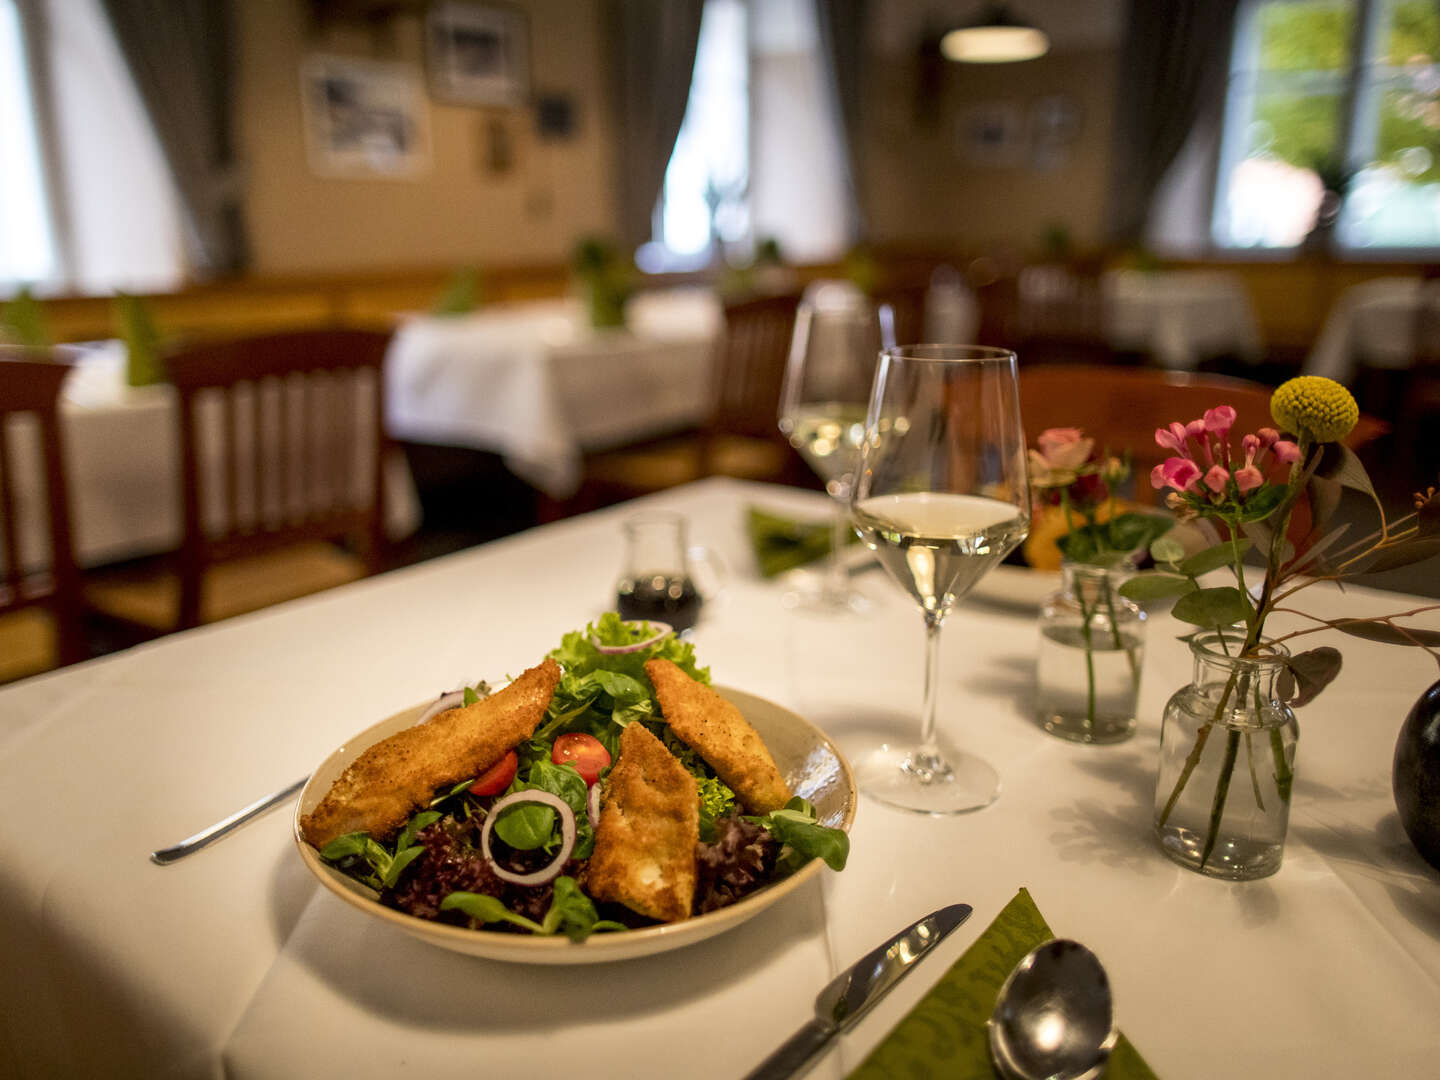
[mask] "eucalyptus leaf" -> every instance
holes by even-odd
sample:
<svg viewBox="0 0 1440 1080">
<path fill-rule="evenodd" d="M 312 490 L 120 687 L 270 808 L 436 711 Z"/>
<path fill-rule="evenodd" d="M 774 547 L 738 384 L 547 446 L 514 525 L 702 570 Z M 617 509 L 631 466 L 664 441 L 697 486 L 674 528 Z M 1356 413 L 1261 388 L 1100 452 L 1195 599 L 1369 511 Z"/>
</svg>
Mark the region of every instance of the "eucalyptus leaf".
<svg viewBox="0 0 1440 1080">
<path fill-rule="evenodd" d="M 1238 519 L 1241 523 L 1260 520 L 1268 517 L 1278 509 L 1290 495 L 1290 489 L 1285 486 L 1270 486 L 1258 490 L 1245 500 L 1243 511 Z"/>
<path fill-rule="evenodd" d="M 1121 596 L 1135 602 L 1142 602 L 1184 595 L 1197 590 L 1194 582 L 1188 577 L 1161 571 L 1138 574 L 1124 582 L 1118 589 Z"/>
<path fill-rule="evenodd" d="M 1331 519 L 1339 505 L 1343 492 L 1343 487 L 1337 480 L 1317 474 L 1307 482 L 1306 493 L 1309 501 L 1312 524 L 1312 532 L 1322 530 Z"/>
<path fill-rule="evenodd" d="M 1185 559 L 1179 564 L 1178 571 L 1195 578 L 1221 568 L 1232 566 L 1237 557 L 1241 559 L 1250 548 L 1250 540 L 1238 539 L 1233 545 L 1228 541 L 1203 550 Z"/>
<path fill-rule="evenodd" d="M 1352 572 L 1379 573 L 1409 566 L 1440 555 L 1440 536 L 1406 541 L 1379 549 L 1374 555 L 1360 561 Z"/>
<path fill-rule="evenodd" d="M 1291 656 L 1285 660 L 1285 673 L 1291 677 L 1282 688 L 1285 697 L 1293 707 L 1299 707 L 1309 703 L 1339 674 L 1342 664 L 1342 656 L 1339 650 L 1329 646 L 1324 646 Z"/>
<path fill-rule="evenodd" d="M 1327 443 L 1322 448 L 1323 452 L 1314 475 L 1364 493 L 1378 502 L 1373 484 L 1363 464 L 1355 453 L 1342 443 Z"/>
<path fill-rule="evenodd" d="M 1240 589 L 1233 586 L 1199 589 L 1181 596 L 1176 602 L 1172 610 L 1174 617 L 1182 621 L 1201 626 L 1228 626 L 1247 621 L 1251 614 L 1250 602 Z"/>
<path fill-rule="evenodd" d="M 1183 544 L 1167 535 L 1159 538 L 1152 542 L 1149 549 L 1152 558 L 1158 563 L 1177 563 L 1185 558 L 1185 548 Z"/>
<path fill-rule="evenodd" d="M 1440 632 L 1409 627 L 1403 628 L 1379 621 L 1356 619 L 1344 619 L 1333 623 L 1334 627 L 1342 632 L 1359 638 L 1382 643 L 1422 647 L 1427 646 L 1440 646 Z"/>
</svg>

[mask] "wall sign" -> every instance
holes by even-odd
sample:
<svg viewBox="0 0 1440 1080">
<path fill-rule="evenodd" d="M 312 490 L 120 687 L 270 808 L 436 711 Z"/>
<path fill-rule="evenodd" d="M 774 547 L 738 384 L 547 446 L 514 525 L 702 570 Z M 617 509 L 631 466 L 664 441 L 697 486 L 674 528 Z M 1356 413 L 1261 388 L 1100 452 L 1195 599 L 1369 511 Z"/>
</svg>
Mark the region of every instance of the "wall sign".
<svg viewBox="0 0 1440 1080">
<path fill-rule="evenodd" d="M 425 17 L 426 55 L 431 93 L 438 101 L 467 105 L 523 105 L 529 93 L 528 27 L 524 12 L 506 6 L 449 1 L 433 4 Z"/>
</svg>

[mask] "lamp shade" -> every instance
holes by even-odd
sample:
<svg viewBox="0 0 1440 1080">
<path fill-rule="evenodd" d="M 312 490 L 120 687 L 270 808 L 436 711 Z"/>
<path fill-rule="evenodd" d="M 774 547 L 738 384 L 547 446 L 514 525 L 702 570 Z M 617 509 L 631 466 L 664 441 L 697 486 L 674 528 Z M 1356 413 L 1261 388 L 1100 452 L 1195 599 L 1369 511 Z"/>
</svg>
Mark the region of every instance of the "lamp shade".
<svg viewBox="0 0 1440 1080">
<path fill-rule="evenodd" d="M 1044 55 L 1049 50 L 1049 38 L 1043 31 L 1016 16 L 1002 3 L 989 6 L 978 21 L 950 30 L 940 40 L 940 51 L 946 59 L 959 62 L 978 63 L 998 63 L 1028 60 Z"/>
</svg>

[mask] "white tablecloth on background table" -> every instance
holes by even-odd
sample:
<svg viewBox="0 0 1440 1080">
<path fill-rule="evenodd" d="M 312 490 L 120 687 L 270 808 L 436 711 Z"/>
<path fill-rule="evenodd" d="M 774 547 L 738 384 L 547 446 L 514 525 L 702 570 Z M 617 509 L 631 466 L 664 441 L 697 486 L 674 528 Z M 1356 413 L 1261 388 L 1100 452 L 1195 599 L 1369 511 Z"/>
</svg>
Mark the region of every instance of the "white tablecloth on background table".
<svg viewBox="0 0 1440 1080">
<path fill-rule="evenodd" d="M 1419 277 L 1385 277 L 1359 283 L 1345 290 L 1327 316 L 1321 332 L 1304 365 L 1304 374 L 1328 377 L 1349 384 L 1360 364 L 1383 369 L 1396 370 L 1410 367 L 1415 357 L 1415 336 L 1422 285 Z"/>
<path fill-rule="evenodd" d="M 1251 364 L 1262 359 L 1263 342 L 1254 308 L 1242 279 L 1230 272 L 1199 270 L 1156 271 L 1116 270 L 1103 274 L 1102 289 L 1108 342 L 1113 348 L 1150 353 L 1161 367 L 1173 370 L 1193 370 L 1204 358 L 1232 354 Z"/>
<path fill-rule="evenodd" d="M 581 305 L 575 300 L 540 301 L 489 308 L 459 317 L 416 316 L 399 325 L 388 356 L 387 419 L 392 434 L 399 439 L 437 445 L 453 445 L 499 453 L 512 471 L 546 493 L 563 499 L 578 487 L 582 452 L 646 438 L 704 421 L 711 401 L 711 350 L 722 321 L 719 302 L 709 290 L 685 288 L 639 295 L 627 307 L 627 327 L 597 330 L 590 326 Z"/>
<path fill-rule="evenodd" d="M 178 399 L 173 387 L 165 383 L 131 388 L 125 381 L 126 352 L 123 343 L 111 341 L 75 349 L 75 365 L 64 385 L 61 403 L 62 433 L 71 501 L 72 537 L 76 558 L 84 567 L 174 550 L 182 540 Z M 19 491 L 22 557 L 28 567 L 44 566 L 48 560 L 48 542 L 41 524 L 47 519 L 35 427 L 19 416 L 10 431 Z M 397 450 L 385 462 L 386 528 L 392 540 L 411 534 L 420 522 L 420 509 L 413 479 L 402 453 Z"/>
<path fill-rule="evenodd" d="M 739 1077 L 812 1015 L 813 995 L 829 977 L 900 927 L 947 902 L 970 902 L 976 912 L 812 1073 L 833 1080 L 855 1066 L 1025 885 L 1056 933 L 1089 943 L 1110 970 L 1119 1023 L 1164 1080 L 1434 1076 L 1440 989 L 1440 876 L 1420 859 L 1399 828 L 1389 785 L 1394 740 L 1407 709 L 1437 673 L 1424 653 L 1344 638 L 1345 671 L 1303 715 L 1289 844 L 1278 875 L 1245 885 L 1210 880 L 1173 865 L 1159 852 L 1150 831 L 1161 706 L 1192 674 L 1179 623 L 1160 613 L 1150 622 L 1138 734 L 1116 747 L 1086 747 L 1051 738 L 1030 721 L 1038 595 L 1050 581 L 1002 566 L 949 619 L 942 642 L 941 733 L 993 761 L 1004 783 L 997 803 L 948 819 L 905 814 L 861 798 L 848 869 L 822 878 L 735 930 L 680 951 L 596 968 L 530 968 L 452 955 L 377 924 L 313 883 L 294 848 L 290 810 L 276 811 L 176 866 L 153 867 L 146 855 L 306 772 L 355 731 L 464 680 L 519 672 L 608 605 L 631 503 L 0 689 L 0 1075 L 397 1078 L 446 1076 Z M 724 592 L 706 606 L 694 644 L 715 680 L 777 701 L 827 729 L 844 748 L 861 728 L 879 726 L 910 739 L 921 700 L 923 631 L 917 607 L 878 572 L 853 579 L 873 598 L 871 614 L 854 620 L 814 618 L 784 605 L 785 581 L 763 581 L 751 571 L 744 516 L 748 504 L 825 519 L 823 495 L 714 479 L 645 500 L 689 515 L 692 539 L 721 553 L 731 570 Z M 1325 587 L 1331 614 L 1370 615 L 1411 606 L 1408 596 Z"/>
</svg>

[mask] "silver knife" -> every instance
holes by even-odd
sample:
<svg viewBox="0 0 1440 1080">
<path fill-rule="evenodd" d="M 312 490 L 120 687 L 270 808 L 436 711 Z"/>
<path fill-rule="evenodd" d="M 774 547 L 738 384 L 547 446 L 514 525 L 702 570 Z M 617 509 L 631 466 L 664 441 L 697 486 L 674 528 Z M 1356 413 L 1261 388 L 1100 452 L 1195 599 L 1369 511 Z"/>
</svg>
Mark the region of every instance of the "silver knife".
<svg viewBox="0 0 1440 1080">
<path fill-rule="evenodd" d="M 868 953 L 824 987 L 816 999 L 816 1018 L 808 1022 L 747 1076 L 744 1080 L 780 1080 L 797 1075 L 810 1066 L 836 1035 L 851 1028 L 927 953 L 972 914 L 971 905 L 957 904 L 945 907 L 917 921 Z"/>
</svg>

